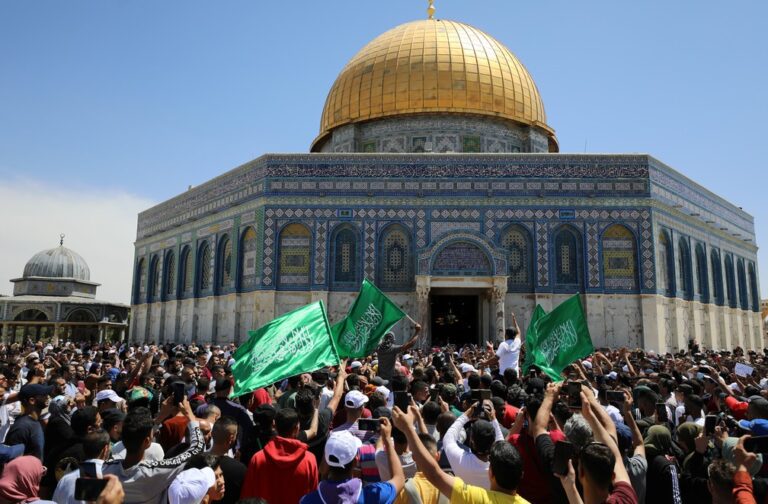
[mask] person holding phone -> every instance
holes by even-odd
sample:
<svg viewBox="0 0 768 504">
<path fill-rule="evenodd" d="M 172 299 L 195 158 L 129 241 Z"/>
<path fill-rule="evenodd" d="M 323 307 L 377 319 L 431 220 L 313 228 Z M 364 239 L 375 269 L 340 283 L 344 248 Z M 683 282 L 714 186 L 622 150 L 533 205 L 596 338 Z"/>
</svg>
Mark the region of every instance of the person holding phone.
<svg viewBox="0 0 768 504">
<path fill-rule="evenodd" d="M 85 458 L 82 464 L 90 464 L 96 473 L 95 475 L 88 475 L 92 477 L 99 477 L 103 463 L 110 454 L 110 436 L 103 430 L 99 430 L 88 433 L 83 440 L 83 450 Z M 75 487 L 77 478 L 86 477 L 86 475 L 82 474 L 80 469 L 76 469 L 64 475 L 59 481 L 53 494 L 53 500 L 59 504 L 79 504 L 83 502 L 75 499 Z"/>
<path fill-rule="evenodd" d="M 469 484 L 488 489 L 491 485 L 488 477 L 489 457 L 493 444 L 504 439 L 500 426 L 496 418 L 492 404 L 488 401 L 487 411 L 491 421 L 476 419 L 475 410 L 484 407 L 484 404 L 476 403 L 460 416 L 456 420 L 446 433 L 443 442 L 444 452 L 449 461 L 454 474 Z M 468 450 L 459 445 L 459 437 L 466 424 L 473 421 L 469 431 Z"/>
</svg>

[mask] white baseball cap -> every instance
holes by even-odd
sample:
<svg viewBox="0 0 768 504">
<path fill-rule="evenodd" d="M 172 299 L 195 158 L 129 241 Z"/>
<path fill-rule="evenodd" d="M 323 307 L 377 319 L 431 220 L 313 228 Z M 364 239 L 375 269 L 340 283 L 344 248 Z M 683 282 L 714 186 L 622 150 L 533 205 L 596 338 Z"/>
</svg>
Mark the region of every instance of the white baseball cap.
<svg viewBox="0 0 768 504">
<path fill-rule="evenodd" d="M 327 464 L 334 467 L 343 468 L 356 458 L 358 450 L 362 445 L 362 441 L 348 431 L 344 431 L 334 432 L 328 437 L 325 448 L 324 456 Z"/>
<path fill-rule="evenodd" d="M 345 398 L 345 406 L 356 409 L 361 407 L 368 402 L 368 397 L 361 392 L 357 390 L 353 390 L 348 392 Z"/>
<path fill-rule="evenodd" d="M 471 364 L 467 363 L 462 363 L 460 366 L 460 370 L 462 374 L 465 374 L 469 372 L 476 372 L 477 370 Z"/>
<path fill-rule="evenodd" d="M 388 398 L 390 394 L 390 390 L 385 386 L 381 385 L 383 386 L 377 386 L 376 388 L 376 392 L 380 392 L 381 393 L 386 397 Z"/>
<path fill-rule="evenodd" d="M 109 400 L 116 403 L 122 402 L 124 399 L 119 396 L 111 389 L 108 389 L 100 391 L 96 394 L 96 401 L 97 403 L 103 400 Z"/>
<path fill-rule="evenodd" d="M 359 361 L 352 361 L 350 365 L 351 368 L 354 369 L 362 367 L 362 363 Z"/>
<path fill-rule="evenodd" d="M 168 489 L 168 498 L 169 504 L 199 504 L 203 499 L 209 490 L 216 482 L 216 477 L 214 471 L 209 467 L 205 467 L 201 469 L 194 468 L 185 470 L 178 474 Z"/>
</svg>

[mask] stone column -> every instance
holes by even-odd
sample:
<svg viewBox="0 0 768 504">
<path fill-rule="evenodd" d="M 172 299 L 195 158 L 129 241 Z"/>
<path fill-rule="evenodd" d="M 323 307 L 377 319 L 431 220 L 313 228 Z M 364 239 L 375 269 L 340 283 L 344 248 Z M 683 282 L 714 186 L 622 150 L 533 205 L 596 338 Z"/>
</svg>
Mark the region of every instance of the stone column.
<svg viewBox="0 0 768 504">
<path fill-rule="evenodd" d="M 504 341 L 505 337 L 506 322 L 505 319 L 505 299 L 507 291 L 507 286 L 508 282 L 506 276 L 494 276 L 493 281 L 492 294 L 494 303 L 495 321 L 495 339 L 494 343 Z"/>
<path fill-rule="evenodd" d="M 2 342 L 8 343 L 8 339 L 9 325 L 8 323 L 2 323 L 2 334 L 0 340 Z"/>
<path fill-rule="evenodd" d="M 417 314 L 417 321 L 422 327 L 422 336 L 420 339 L 420 346 L 425 347 L 431 346 L 431 326 L 429 318 L 429 308 L 430 280 L 430 276 L 426 275 L 416 275 Z"/>
<path fill-rule="evenodd" d="M 59 336 L 60 324 L 56 323 L 54 325 L 53 337 L 52 338 L 54 347 L 55 346 L 57 346 L 59 341 Z"/>
</svg>

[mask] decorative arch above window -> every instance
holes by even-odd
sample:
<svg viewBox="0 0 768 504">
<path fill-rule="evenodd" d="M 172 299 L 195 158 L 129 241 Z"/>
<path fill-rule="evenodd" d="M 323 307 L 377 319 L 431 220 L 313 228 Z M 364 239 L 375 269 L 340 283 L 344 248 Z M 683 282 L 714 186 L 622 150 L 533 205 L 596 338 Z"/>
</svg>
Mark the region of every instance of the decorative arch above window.
<svg viewBox="0 0 768 504">
<path fill-rule="evenodd" d="M 638 283 L 637 250 L 635 238 L 631 231 L 622 224 L 614 224 L 605 230 L 602 237 L 603 271 L 604 284 L 605 288 L 610 290 L 633 291 L 638 290 Z"/>
<path fill-rule="evenodd" d="M 358 234 L 354 228 L 343 224 L 340 228 L 336 230 L 332 241 L 333 251 L 330 256 L 333 260 L 331 282 L 333 288 L 341 289 L 346 288 L 357 288 L 360 282 L 359 275 L 360 265 L 359 263 L 360 259 Z"/>
<path fill-rule="evenodd" d="M 387 227 L 382 234 L 379 241 L 378 268 L 378 279 L 377 283 L 381 288 L 390 290 L 405 289 L 411 289 L 413 285 L 413 258 L 410 234 L 403 226 L 395 224 Z"/>
<path fill-rule="evenodd" d="M 210 244 L 206 241 L 199 247 L 198 258 L 198 293 L 204 293 L 210 291 L 213 283 L 212 253 Z"/>
<path fill-rule="evenodd" d="M 146 299 L 147 268 L 145 258 L 140 258 L 137 264 L 134 281 L 135 288 L 134 297 L 134 304 L 139 304 Z"/>
<path fill-rule="evenodd" d="M 675 291 L 674 270 L 674 256 L 672 243 L 666 230 L 662 230 L 658 235 L 657 258 L 657 279 L 658 287 L 666 296 L 673 296 Z"/>
<path fill-rule="evenodd" d="M 719 252 L 713 249 L 710 255 L 712 273 L 713 289 L 713 297 L 715 304 L 720 306 L 724 305 L 724 299 L 723 276 L 722 265 Z"/>
<path fill-rule="evenodd" d="M 678 267 L 680 275 L 680 293 L 684 299 L 691 300 L 693 296 L 692 267 L 690 249 L 687 237 L 681 237 L 678 242 L 679 250 L 678 258 L 679 262 Z"/>
<path fill-rule="evenodd" d="M 562 226 L 555 230 L 553 243 L 554 247 L 553 254 L 555 259 L 554 282 L 553 282 L 556 289 L 576 290 L 583 291 L 582 256 L 582 241 L 580 232 L 571 226 Z"/>
<path fill-rule="evenodd" d="M 485 276 L 492 275 L 492 266 L 485 252 L 476 245 L 472 243 L 460 241 L 451 243 L 440 250 L 434 260 L 431 272 L 435 275 L 479 276 Z"/>
<path fill-rule="evenodd" d="M 508 289 L 514 291 L 532 291 L 534 283 L 533 280 L 533 265 L 532 242 L 529 232 L 520 225 L 514 224 L 508 227 L 501 236 L 501 245 L 507 252 L 508 272 Z"/>
<path fill-rule="evenodd" d="M 310 254 L 311 234 L 309 229 L 303 224 L 294 223 L 288 225 L 281 231 L 279 239 L 279 285 L 310 286 Z"/>
<path fill-rule="evenodd" d="M 697 288 L 696 290 L 702 303 L 706 303 L 710 302 L 708 272 L 706 254 L 703 243 L 697 243 L 696 248 L 696 270 Z"/>
<path fill-rule="evenodd" d="M 219 244 L 218 261 L 217 267 L 218 289 L 225 290 L 232 287 L 233 262 L 232 257 L 233 248 L 232 241 L 226 234 L 220 240 Z"/>
<path fill-rule="evenodd" d="M 743 310 L 748 310 L 749 308 L 748 290 L 747 283 L 744 261 L 741 257 L 737 261 L 738 288 L 739 296 L 739 307 Z"/>
<path fill-rule="evenodd" d="M 256 286 L 257 280 L 257 234 L 255 229 L 249 226 L 243 234 L 241 240 L 241 244 L 239 252 L 240 258 L 240 278 L 239 285 L 240 289 L 250 289 Z"/>
</svg>

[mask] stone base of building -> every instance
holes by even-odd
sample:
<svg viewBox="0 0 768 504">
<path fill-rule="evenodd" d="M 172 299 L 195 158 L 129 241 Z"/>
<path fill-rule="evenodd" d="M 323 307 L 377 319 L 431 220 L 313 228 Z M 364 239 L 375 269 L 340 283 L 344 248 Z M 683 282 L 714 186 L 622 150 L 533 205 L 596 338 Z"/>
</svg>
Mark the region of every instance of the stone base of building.
<svg viewBox="0 0 768 504">
<path fill-rule="evenodd" d="M 582 298 L 594 346 L 641 348 L 663 352 L 686 348 L 690 339 L 695 339 L 702 347 L 723 350 L 739 346 L 745 349 L 761 349 L 766 346 L 758 312 L 653 295 L 586 294 Z M 170 301 L 134 306 L 132 310 L 131 340 L 148 342 L 242 343 L 247 339 L 249 330 L 254 330 L 282 314 L 318 300 L 323 300 L 328 310 L 329 321 L 333 324 L 344 316 L 357 296 L 355 292 L 301 291 L 257 291 L 248 293 Z M 511 324 L 511 313 L 515 314 L 521 329 L 525 331 L 537 303 L 549 312 L 572 295 L 568 294 L 507 293 L 504 277 L 469 277 L 441 278 L 417 276 L 416 292 L 388 293 L 389 297 L 424 327 L 423 345 L 470 342 L 482 344 L 490 339 L 498 340 L 503 337 L 504 328 Z M 404 319 L 393 328 L 398 340 L 405 341 L 412 333 L 412 324 Z"/>
</svg>

